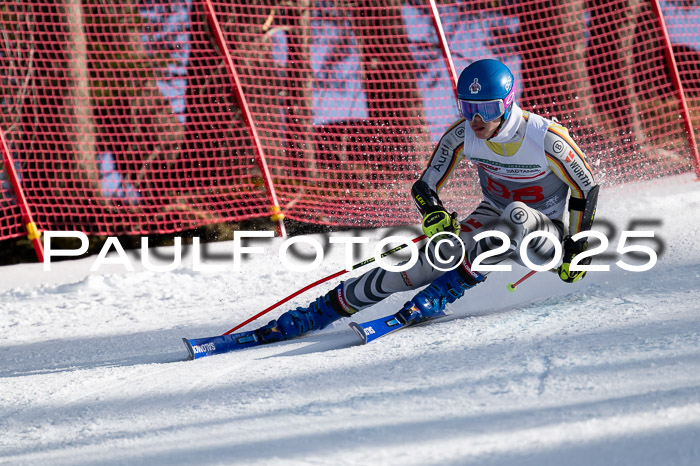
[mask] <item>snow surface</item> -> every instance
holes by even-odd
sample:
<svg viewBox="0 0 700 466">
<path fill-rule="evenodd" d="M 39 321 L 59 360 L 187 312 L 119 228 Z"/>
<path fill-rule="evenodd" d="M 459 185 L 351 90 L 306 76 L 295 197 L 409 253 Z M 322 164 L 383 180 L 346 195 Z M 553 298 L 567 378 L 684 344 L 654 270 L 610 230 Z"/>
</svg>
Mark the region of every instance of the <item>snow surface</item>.
<svg viewBox="0 0 700 466">
<path fill-rule="evenodd" d="M 615 238 L 610 234 L 611 252 L 631 220 L 657 222 L 651 229 L 666 247 L 657 264 L 649 272 L 627 272 L 612 264 L 610 272 L 591 273 L 580 284 L 566 285 L 551 273 L 539 273 L 508 294 L 505 286 L 527 272 L 518 266 L 512 273 L 492 273 L 488 280 L 453 305 L 454 314 L 442 321 L 408 329 L 361 347 L 345 319 L 324 330 L 293 341 L 189 361 L 180 338 L 219 335 L 297 289 L 344 267 L 344 251 L 336 246 L 317 270 L 303 274 L 287 271 L 277 257 L 278 238 L 264 243 L 265 251 L 244 262 L 241 273 L 232 271 L 232 243 L 207 244 L 210 266 L 225 266 L 223 271 L 194 271 L 191 254 L 172 272 L 127 271 L 120 264 L 89 271 L 96 257 L 54 263 L 49 273 L 38 264 L 0 267 L 0 464 L 125 464 L 261 464 L 700 465 L 700 221 L 700 186 L 689 177 L 630 190 L 603 190 L 597 216 L 617 228 Z M 363 322 L 397 310 L 411 294 L 395 295 L 354 318 Z M 292 300 L 288 305 L 303 305 L 338 282 L 338 278 Z M 382 232 L 364 232 L 376 241 Z M 281 314 L 287 307 L 270 312 L 269 318 Z"/>
</svg>

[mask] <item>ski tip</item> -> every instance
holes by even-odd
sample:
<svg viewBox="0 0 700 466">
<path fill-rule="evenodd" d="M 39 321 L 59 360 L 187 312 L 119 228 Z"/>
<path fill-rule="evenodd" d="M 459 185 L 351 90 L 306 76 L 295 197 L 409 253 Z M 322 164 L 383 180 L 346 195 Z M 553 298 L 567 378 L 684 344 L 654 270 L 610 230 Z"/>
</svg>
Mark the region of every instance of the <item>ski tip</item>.
<svg viewBox="0 0 700 466">
<path fill-rule="evenodd" d="M 362 342 L 363 345 L 367 343 L 367 335 L 363 327 L 355 322 L 351 322 L 349 325 L 357 335 L 361 338 Z"/>
<path fill-rule="evenodd" d="M 192 345 L 190 341 L 186 338 L 182 338 L 183 342 L 185 345 L 187 349 L 188 353 L 188 359 L 190 360 L 194 360 L 195 358 L 194 350 Z"/>
</svg>

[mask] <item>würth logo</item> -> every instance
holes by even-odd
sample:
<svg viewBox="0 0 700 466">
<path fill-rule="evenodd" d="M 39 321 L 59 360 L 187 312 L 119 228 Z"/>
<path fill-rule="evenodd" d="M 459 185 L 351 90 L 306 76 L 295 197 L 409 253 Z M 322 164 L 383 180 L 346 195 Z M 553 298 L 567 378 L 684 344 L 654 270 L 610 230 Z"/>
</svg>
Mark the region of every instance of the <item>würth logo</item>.
<svg viewBox="0 0 700 466">
<path fill-rule="evenodd" d="M 481 86 L 478 82 L 478 78 L 474 78 L 474 79 L 473 83 L 469 87 L 471 94 L 477 94 L 481 91 L 482 87 Z"/>
</svg>

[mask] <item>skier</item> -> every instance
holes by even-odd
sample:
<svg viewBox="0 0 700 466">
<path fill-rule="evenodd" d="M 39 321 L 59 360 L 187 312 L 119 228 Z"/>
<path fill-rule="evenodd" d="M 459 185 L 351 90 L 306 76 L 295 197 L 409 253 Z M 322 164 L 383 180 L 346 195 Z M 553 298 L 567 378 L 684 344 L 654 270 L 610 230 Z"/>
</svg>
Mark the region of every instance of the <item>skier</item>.
<svg viewBox="0 0 700 466">
<path fill-rule="evenodd" d="M 485 275 L 472 270 L 471 265 L 476 257 L 501 245 L 499 238 L 487 237 L 476 242 L 473 237 L 482 231 L 497 230 L 506 233 L 510 239 L 507 253 L 486 258 L 482 263 L 492 265 L 509 258 L 523 265 L 518 250 L 523 238 L 533 231 L 546 231 L 563 242 L 563 260 L 557 270 L 561 279 L 570 283 L 583 279 L 586 273 L 568 270 L 572 259 L 588 247 L 586 241 L 573 242 L 570 237 L 591 227 L 597 201 L 598 188 L 583 153 L 570 137 L 567 130 L 555 122 L 523 110 L 515 103 L 516 83 L 510 70 L 498 60 L 485 59 L 473 62 L 463 70 L 458 81 L 458 103 L 462 117 L 443 134 L 432 154 L 428 167 L 412 188 L 412 196 L 423 217 L 422 228 L 428 237 L 444 232 L 456 233 L 464 244 L 466 255 L 455 241 L 455 249 L 440 250 L 440 259 L 454 257 L 453 261 L 440 265 L 443 270 L 460 263 L 455 269 L 445 272 L 436 268 L 436 252 L 434 248 L 423 248 L 415 265 L 405 272 L 391 272 L 378 268 L 344 282 L 306 307 L 288 311 L 256 331 L 262 341 L 271 342 L 293 338 L 315 329 L 320 329 L 341 318 L 351 316 L 395 293 L 426 287 L 405 304 L 399 312 L 408 324 L 432 317 L 463 295 L 465 291 L 484 281 Z M 455 213 L 449 214 L 439 199 L 439 193 L 460 159 L 465 157 L 476 165 L 484 200 L 460 224 Z M 549 260 L 555 255 L 554 245 L 543 237 L 528 244 L 528 256 Z M 568 229 L 564 224 L 564 216 L 568 197 Z M 587 257 L 580 264 L 591 263 Z"/>
</svg>

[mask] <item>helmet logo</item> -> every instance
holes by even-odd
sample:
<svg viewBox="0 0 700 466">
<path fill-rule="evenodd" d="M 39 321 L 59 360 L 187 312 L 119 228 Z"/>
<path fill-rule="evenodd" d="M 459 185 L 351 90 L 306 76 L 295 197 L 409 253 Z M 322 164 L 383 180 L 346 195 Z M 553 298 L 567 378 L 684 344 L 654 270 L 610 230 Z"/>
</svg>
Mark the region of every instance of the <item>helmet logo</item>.
<svg viewBox="0 0 700 466">
<path fill-rule="evenodd" d="M 508 77 L 505 83 L 505 88 L 507 92 L 510 92 L 512 88 L 512 83 L 513 85 L 512 79 L 509 77 Z"/>
<path fill-rule="evenodd" d="M 481 86 L 478 82 L 478 78 L 474 78 L 474 80 L 472 84 L 470 85 L 469 89 L 472 95 L 473 94 L 477 94 L 481 91 L 482 87 Z"/>
</svg>

